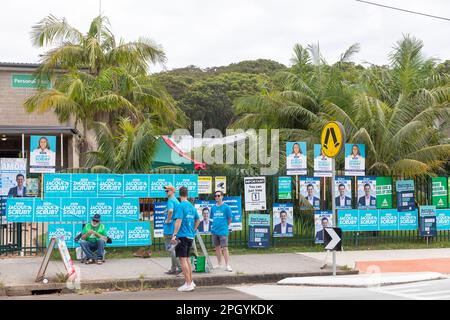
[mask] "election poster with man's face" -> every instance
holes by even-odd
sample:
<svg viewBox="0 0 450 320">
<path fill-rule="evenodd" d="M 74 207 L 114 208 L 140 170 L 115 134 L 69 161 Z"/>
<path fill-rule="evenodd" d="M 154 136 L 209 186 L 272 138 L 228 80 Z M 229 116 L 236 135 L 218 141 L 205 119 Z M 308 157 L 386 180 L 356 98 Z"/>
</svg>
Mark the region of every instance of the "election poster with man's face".
<svg viewBox="0 0 450 320">
<path fill-rule="evenodd" d="M 350 177 L 336 177 L 335 180 L 335 200 L 334 198 L 336 208 L 339 209 L 351 209 L 352 207 L 352 182 Z"/>
<path fill-rule="evenodd" d="M 376 209 L 376 177 L 365 176 L 367 177 L 358 177 L 358 209 Z"/>
<path fill-rule="evenodd" d="M 288 175 L 306 175 L 307 171 L 307 157 L 306 142 L 286 142 L 286 166 Z"/>
<path fill-rule="evenodd" d="M 294 226 L 293 211 L 293 203 L 273 203 L 273 237 L 293 237 L 294 229 L 293 231 Z"/>
<path fill-rule="evenodd" d="M 315 243 L 317 244 L 324 243 L 324 228 L 329 227 L 333 227 L 333 216 L 332 211 L 316 211 L 315 216 L 314 214 L 315 228 Z"/>
<path fill-rule="evenodd" d="M 311 209 L 311 207 L 317 210 L 320 209 L 320 178 L 316 177 L 302 177 L 300 180 L 300 193 L 303 197 L 304 201 L 304 206 L 303 204 L 302 209 Z"/>
<path fill-rule="evenodd" d="M 198 228 L 198 232 L 201 234 L 211 234 L 211 228 L 212 224 L 211 215 L 211 210 L 216 201 L 211 200 L 196 200 L 194 204 L 200 218 L 200 224 Z"/>
</svg>

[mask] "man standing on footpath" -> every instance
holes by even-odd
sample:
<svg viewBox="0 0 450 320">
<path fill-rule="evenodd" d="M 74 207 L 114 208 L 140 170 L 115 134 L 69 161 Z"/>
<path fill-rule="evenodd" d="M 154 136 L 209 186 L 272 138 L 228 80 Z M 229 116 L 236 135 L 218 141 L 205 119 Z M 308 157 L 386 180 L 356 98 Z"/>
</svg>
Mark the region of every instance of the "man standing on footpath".
<svg viewBox="0 0 450 320">
<path fill-rule="evenodd" d="M 171 269 L 165 274 L 176 275 L 181 274 L 181 267 L 180 262 L 177 258 L 174 251 L 169 249 L 170 247 L 172 237 L 174 229 L 174 224 L 173 215 L 177 206 L 179 205 L 179 202 L 175 196 L 175 186 L 169 185 L 164 187 L 166 195 L 168 200 L 167 203 L 167 207 L 164 226 L 164 231 L 165 245 L 166 249 L 169 253 L 171 258 Z"/>
<path fill-rule="evenodd" d="M 192 267 L 189 258 L 190 249 L 192 246 L 197 229 L 200 222 L 198 213 L 194 206 L 187 200 L 188 196 L 188 189 L 184 186 L 180 188 L 179 193 L 181 202 L 175 209 L 174 215 L 175 223 L 173 235 L 171 241 L 173 245 L 177 244 L 175 249 L 176 255 L 180 260 L 185 282 L 182 286 L 178 288 L 178 291 L 185 292 L 194 290 L 196 286 L 192 278 Z"/>
<path fill-rule="evenodd" d="M 221 262 L 222 250 L 225 261 L 225 270 L 231 272 L 232 269 L 229 263 L 228 238 L 229 230 L 229 226 L 232 220 L 232 213 L 230 208 L 227 204 L 223 202 L 223 195 L 224 195 L 222 191 L 215 191 L 215 198 L 216 204 L 212 207 L 211 212 L 211 219 L 215 222 L 213 222 L 211 231 L 213 244 L 215 248 L 218 265 L 213 268 L 221 268 Z"/>
</svg>

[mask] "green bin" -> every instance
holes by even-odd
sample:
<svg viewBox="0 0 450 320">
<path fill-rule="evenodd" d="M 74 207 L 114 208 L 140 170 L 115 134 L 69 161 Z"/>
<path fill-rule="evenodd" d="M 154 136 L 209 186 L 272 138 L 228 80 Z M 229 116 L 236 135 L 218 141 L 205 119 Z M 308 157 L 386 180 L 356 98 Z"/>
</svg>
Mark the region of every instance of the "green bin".
<svg viewBox="0 0 450 320">
<path fill-rule="evenodd" d="M 191 256 L 191 261 L 193 272 L 195 272 L 200 273 L 200 272 L 204 273 L 205 271 L 205 265 L 206 261 L 205 256 Z"/>
</svg>

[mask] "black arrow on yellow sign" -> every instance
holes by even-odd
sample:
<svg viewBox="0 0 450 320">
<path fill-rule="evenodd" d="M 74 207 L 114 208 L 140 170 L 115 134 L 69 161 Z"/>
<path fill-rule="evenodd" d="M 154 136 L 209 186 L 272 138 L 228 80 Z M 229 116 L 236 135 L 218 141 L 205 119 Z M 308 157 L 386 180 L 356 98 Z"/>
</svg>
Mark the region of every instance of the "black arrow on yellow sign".
<svg viewBox="0 0 450 320">
<path fill-rule="evenodd" d="M 326 133 L 325 140 L 323 147 L 326 149 L 328 149 L 328 145 L 330 137 L 330 134 L 333 140 L 334 146 L 336 149 L 340 144 L 336 136 L 336 134 L 334 130 L 334 128 L 328 128 Z"/>
</svg>

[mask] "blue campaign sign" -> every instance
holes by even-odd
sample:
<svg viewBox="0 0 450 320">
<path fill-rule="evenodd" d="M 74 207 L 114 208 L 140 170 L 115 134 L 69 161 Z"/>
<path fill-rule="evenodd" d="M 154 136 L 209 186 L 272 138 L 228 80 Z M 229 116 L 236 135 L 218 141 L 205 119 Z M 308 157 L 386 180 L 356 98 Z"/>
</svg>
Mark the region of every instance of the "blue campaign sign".
<svg viewBox="0 0 450 320">
<path fill-rule="evenodd" d="M 227 197 L 224 197 L 223 202 L 227 204 L 230 208 L 232 213 L 232 221 L 230 225 L 230 229 L 233 231 L 237 231 L 242 230 L 242 200 L 240 196 L 231 196 Z"/>
<path fill-rule="evenodd" d="M 122 197 L 123 195 L 124 186 L 123 180 L 124 182 L 124 176 L 119 174 L 98 174 L 98 197 Z"/>
<path fill-rule="evenodd" d="M 104 223 L 106 230 L 107 236 L 111 238 L 112 240 L 111 246 L 118 247 L 123 247 L 127 245 L 127 236 L 126 223 L 121 222 L 123 223 Z"/>
<path fill-rule="evenodd" d="M 149 196 L 151 198 L 166 198 L 166 195 L 164 190 L 164 186 L 170 185 L 174 185 L 174 175 L 170 174 L 153 174 L 149 176 L 150 185 Z"/>
<path fill-rule="evenodd" d="M 353 209 L 345 209 L 343 210 L 338 210 L 338 227 L 342 229 L 343 233 L 345 231 L 359 231 L 359 210 Z"/>
<path fill-rule="evenodd" d="M 124 177 L 124 197 L 143 198 L 147 198 L 149 195 L 149 175 L 143 174 L 126 174 L 122 177 Z"/>
<path fill-rule="evenodd" d="M 98 193 L 97 174 L 71 174 L 71 197 L 97 197 Z"/>
<path fill-rule="evenodd" d="M 153 214 L 154 222 L 154 237 L 156 238 L 160 238 L 164 237 L 164 229 L 165 217 L 165 213 L 167 209 L 167 202 L 155 202 L 154 205 L 154 216 Z"/>
<path fill-rule="evenodd" d="M 144 246 L 151 245 L 151 237 L 150 222 L 127 222 L 127 246 Z"/>
<path fill-rule="evenodd" d="M 61 201 L 61 221 L 65 222 L 69 221 L 80 222 L 87 221 L 88 218 L 87 213 L 88 207 L 86 198 L 62 198 Z"/>
<path fill-rule="evenodd" d="M 359 230 L 362 231 L 375 231 L 379 230 L 379 220 L 378 211 L 380 210 L 373 209 L 370 209 L 366 210 L 359 210 Z"/>
<path fill-rule="evenodd" d="M 180 188 L 180 187 L 184 186 L 188 188 L 188 197 L 190 198 L 194 198 L 198 196 L 198 175 L 192 174 L 176 174 L 174 178 L 174 185 L 176 189 L 176 195 L 178 198 L 179 194 L 178 192 Z"/>
<path fill-rule="evenodd" d="M 399 226 L 399 215 L 397 210 L 395 209 L 380 209 L 379 212 L 379 230 L 381 231 L 398 230 Z"/>
<path fill-rule="evenodd" d="M 34 222 L 61 222 L 61 198 L 46 198 L 42 200 L 39 198 L 35 198 L 35 207 Z"/>
<path fill-rule="evenodd" d="M 450 230 L 450 209 L 437 209 L 436 211 L 437 229 L 440 230 Z"/>
<path fill-rule="evenodd" d="M 399 229 L 397 230 L 417 230 L 418 226 L 418 214 L 417 210 L 413 210 L 415 211 L 405 211 L 399 212 Z"/>
<path fill-rule="evenodd" d="M 415 207 L 414 186 L 414 180 L 397 180 L 396 183 L 397 205 L 397 210 L 401 212 L 402 211 L 412 211 L 416 209 Z"/>
<path fill-rule="evenodd" d="M 139 198 L 114 198 L 115 208 L 114 221 L 138 221 L 140 217 L 140 207 Z"/>
<path fill-rule="evenodd" d="M 34 199 L 30 198 L 8 198 L 6 206 L 6 218 L 8 222 L 33 222 L 34 216 Z"/>
<path fill-rule="evenodd" d="M 92 198 L 88 199 L 88 220 L 91 220 L 92 218 L 95 214 L 99 214 L 101 217 L 101 221 L 114 221 L 114 199 L 112 198 Z"/>
<path fill-rule="evenodd" d="M 56 224 L 49 224 L 48 227 L 48 232 L 47 243 L 50 243 L 51 238 L 55 237 L 56 238 L 64 237 L 64 239 L 68 248 L 72 248 L 75 246 L 74 241 L 74 224 L 64 224 L 58 223 Z"/>
<path fill-rule="evenodd" d="M 248 220 L 249 225 L 249 229 L 248 248 L 268 248 L 270 240 L 270 214 L 250 214 Z"/>
<path fill-rule="evenodd" d="M 71 174 L 44 174 L 44 197 L 71 197 Z"/>
</svg>

